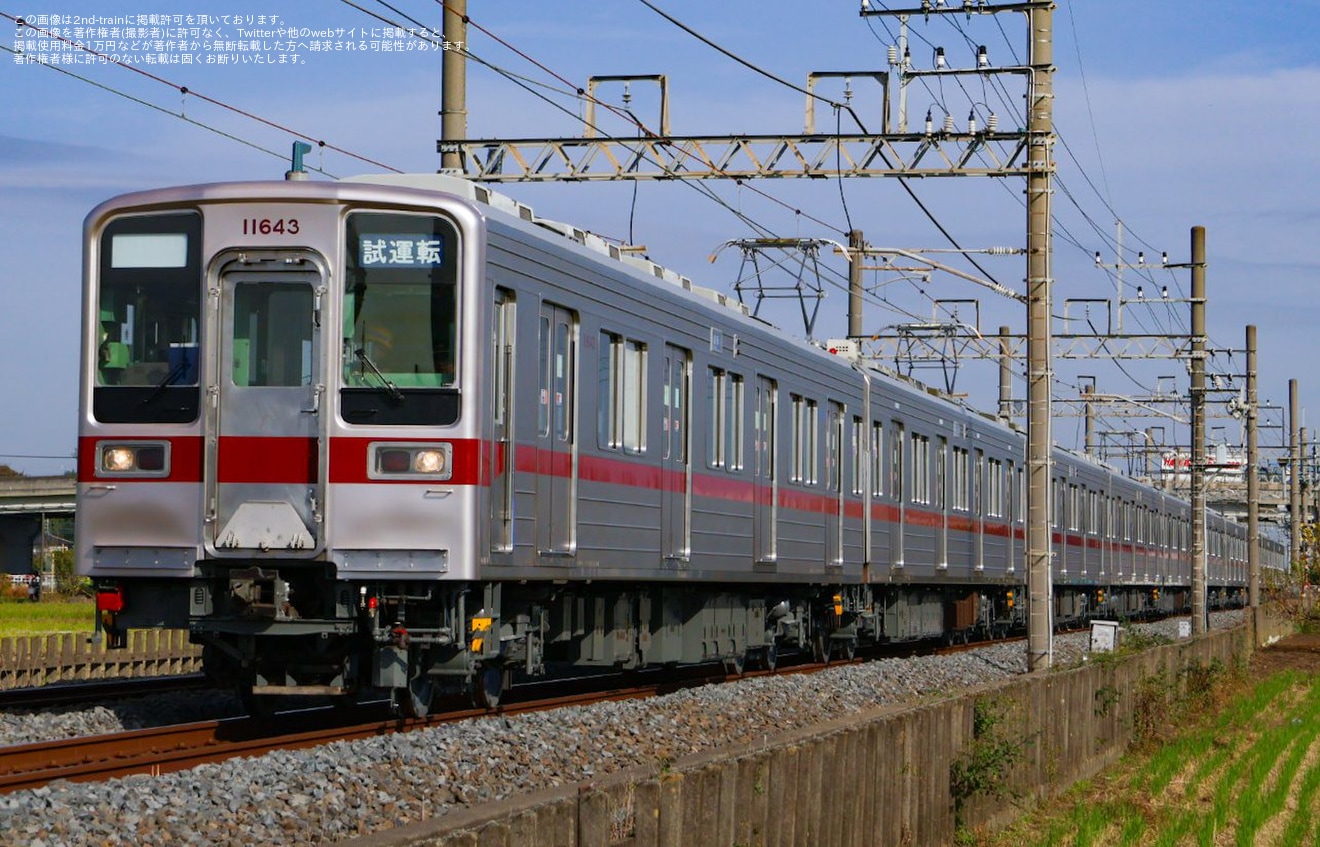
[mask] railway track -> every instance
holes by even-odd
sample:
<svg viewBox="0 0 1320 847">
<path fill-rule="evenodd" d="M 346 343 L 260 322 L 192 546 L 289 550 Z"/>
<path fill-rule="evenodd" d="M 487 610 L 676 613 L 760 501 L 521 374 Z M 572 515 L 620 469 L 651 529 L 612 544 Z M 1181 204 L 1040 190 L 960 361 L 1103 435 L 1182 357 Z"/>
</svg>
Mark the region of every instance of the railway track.
<svg viewBox="0 0 1320 847">
<path fill-rule="evenodd" d="M 512 715 L 603 702 L 645 698 L 712 683 L 767 675 L 805 673 L 860 660 L 786 666 L 774 671 L 757 670 L 734 676 L 718 672 L 691 673 L 623 687 L 600 688 L 603 679 L 587 678 L 526 686 L 513 700 L 491 710 L 450 703 L 448 708 L 421 719 L 379 717 L 386 707 L 383 703 L 360 704 L 349 712 L 329 707 L 280 713 L 272 718 L 233 718 L 5 747 L 0 747 L 0 794 L 41 787 L 57 780 L 96 781 L 138 774 L 157 775 L 242 756 L 258 756 L 279 749 L 301 749 L 343 740 L 355 740 L 427 728 L 483 716 Z M 537 690 L 554 690 L 559 692 L 539 697 Z M 566 688 L 581 689 L 568 694 L 562 693 Z"/>
<path fill-rule="evenodd" d="M 899 649 L 866 650 L 854 658 L 781 665 L 777 670 L 748 670 L 738 675 L 703 667 L 623 687 L 602 687 L 602 683 L 617 682 L 617 678 L 593 677 L 537 683 L 511 691 L 510 700 L 493 710 L 468 706 L 457 700 L 443 705 L 435 714 L 419 719 L 380 716 L 387 710 L 384 702 L 360 704 L 351 710 L 330 707 L 283 712 L 271 718 L 232 718 L 0 748 L 0 794 L 43 786 L 57 780 L 94 781 L 139 774 L 157 775 L 242 756 L 258 756 L 278 749 L 302 749 L 341 740 L 354 740 L 422 729 L 483 716 L 520 714 L 602 702 L 644 698 L 708 684 L 771 675 L 802 674 L 878 658 L 963 652 L 987 642 L 949 645 L 911 644 Z M 177 682 L 188 682 L 191 678 L 172 678 Z"/>
</svg>

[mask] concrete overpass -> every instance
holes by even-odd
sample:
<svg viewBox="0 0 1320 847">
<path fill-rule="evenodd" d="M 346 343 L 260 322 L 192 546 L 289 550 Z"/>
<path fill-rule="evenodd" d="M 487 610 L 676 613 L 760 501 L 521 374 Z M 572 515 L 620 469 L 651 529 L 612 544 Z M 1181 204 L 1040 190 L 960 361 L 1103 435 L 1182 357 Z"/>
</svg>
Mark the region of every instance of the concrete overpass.
<svg viewBox="0 0 1320 847">
<path fill-rule="evenodd" d="M 0 479 L 0 571 L 12 573 L 26 573 L 32 571 L 32 552 L 41 535 L 46 519 L 50 517 L 72 516 L 75 512 L 76 481 L 72 476 L 54 477 L 21 477 Z"/>
</svg>

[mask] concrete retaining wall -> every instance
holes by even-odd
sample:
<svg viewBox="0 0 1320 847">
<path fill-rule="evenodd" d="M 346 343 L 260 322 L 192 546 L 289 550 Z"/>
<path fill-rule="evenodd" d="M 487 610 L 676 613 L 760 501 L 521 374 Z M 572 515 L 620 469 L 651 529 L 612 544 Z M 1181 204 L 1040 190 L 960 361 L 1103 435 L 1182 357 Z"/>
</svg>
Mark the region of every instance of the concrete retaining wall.
<svg viewBox="0 0 1320 847">
<path fill-rule="evenodd" d="M 1001 717 L 999 729 L 1017 753 L 1016 764 L 994 778 L 1016 797 L 1028 800 L 1051 796 L 1115 763 L 1129 744 L 1143 687 L 1185 689 L 1188 668 L 1244 662 L 1254 648 L 1291 631 L 1291 623 L 1258 612 L 1242 627 L 1071 670 L 1028 676 L 921 706 L 875 710 L 779 736 L 755 747 L 726 748 L 659 767 L 634 769 L 582 784 L 514 797 L 422 823 L 355 839 L 354 847 L 685 847 L 689 845 L 908 845 L 914 847 L 951 844 L 959 816 L 968 825 L 999 825 L 1017 816 L 1020 804 L 1002 798 L 974 795 L 956 811 L 950 780 L 951 767 L 972 750 L 977 703 Z"/>
<path fill-rule="evenodd" d="M 67 681 L 192 673 L 201 671 L 201 647 L 189 643 L 187 632 L 182 630 L 129 630 L 127 648 L 110 650 L 101 643 L 92 643 L 90 633 L 67 633 L 43 636 L 0 638 L 0 690 Z"/>
</svg>

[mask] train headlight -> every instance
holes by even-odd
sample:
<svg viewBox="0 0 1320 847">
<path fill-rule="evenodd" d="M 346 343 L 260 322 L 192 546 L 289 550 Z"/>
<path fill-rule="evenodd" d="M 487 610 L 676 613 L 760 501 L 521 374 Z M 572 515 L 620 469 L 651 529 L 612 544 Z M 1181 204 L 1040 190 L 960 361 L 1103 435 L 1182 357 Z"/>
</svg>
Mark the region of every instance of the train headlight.
<svg viewBox="0 0 1320 847">
<path fill-rule="evenodd" d="M 123 447 L 117 447 L 103 451 L 103 470 L 114 472 L 126 472 L 135 469 L 135 454 L 131 448 Z"/>
<path fill-rule="evenodd" d="M 444 452 L 439 450 L 421 450 L 414 455 L 413 468 L 414 472 L 425 474 L 438 474 L 445 471 L 447 464 Z"/>
<path fill-rule="evenodd" d="M 446 480 L 452 477 L 452 444 L 446 443 L 407 444 L 391 442 L 373 444 L 370 448 L 370 464 L 368 476 L 372 479 L 411 479 Z"/>
<path fill-rule="evenodd" d="M 99 457 L 96 473 L 100 476 L 167 476 L 169 471 L 169 442 L 103 442 L 98 445 Z"/>
</svg>

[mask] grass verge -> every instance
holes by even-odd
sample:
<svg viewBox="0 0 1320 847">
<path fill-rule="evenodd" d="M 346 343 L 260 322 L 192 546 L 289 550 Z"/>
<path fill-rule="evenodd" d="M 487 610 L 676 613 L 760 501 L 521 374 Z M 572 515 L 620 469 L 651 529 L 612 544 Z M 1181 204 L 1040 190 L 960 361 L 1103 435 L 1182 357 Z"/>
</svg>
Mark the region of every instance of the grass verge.
<svg viewBox="0 0 1320 847">
<path fill-rule="evenodd" d="M 1320 831 L 1313 818 L 1320 792 L 1320 675 L 1289 669 L 1256 681 L 1234 673 L 1223 674 L 1205 708 L 1179 708 L 1177 729 L 1140 745 L 1106 774 L 1082 784 L 996 835 L 962 832 L 959 844 L 981 847 L 1110 847 L 1114 845 L 1310 845 L 1320 847 Z"/>
</svg>

